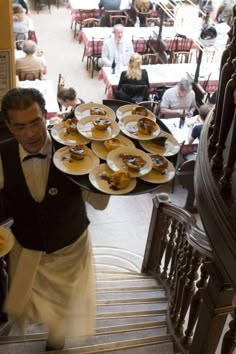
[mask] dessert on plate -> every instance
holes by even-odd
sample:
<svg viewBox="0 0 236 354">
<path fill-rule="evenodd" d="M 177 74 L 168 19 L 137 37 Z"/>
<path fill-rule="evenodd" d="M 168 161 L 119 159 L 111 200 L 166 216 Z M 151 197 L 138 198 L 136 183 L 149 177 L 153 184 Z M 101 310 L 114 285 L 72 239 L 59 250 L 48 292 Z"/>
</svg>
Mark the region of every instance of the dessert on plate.
<svg viewBox="0 0 236 354">
<path fill-rule="evenodd" d="M 86 149 L 85 145 L 81 144 L 79 144 L 69 148 L 69 151 L 71 159 L 77 160 L 81 160 L 85 158 L 86 154 Z"/>
<path fill-rule="evenodd" d="M 95 108 L 90 108 L 90 114 L 93 115 L 97 115 L 106 116 L 107 114 L 107 113 L 103 108 L 97 107 L 93 107 Z"/>
<path fill-rule="evenodd" d="M 131 180 L 131 176 L 130 176 L 129 172 L 121 170 L 118 171 L 110 173 L 103 172 L 100 177 L 108 182 L 110 188 L 114 190 L 118 190 L 126 188 L 129 184 Z"/>
<path fill-rule="evenodd" d="M 128 154 L 121 154 L 120 156 L 126 166 L 132 170 L 136 170 L 136 171 L 143 167 L 146 163 L 146 162 L 142 157 L 138 155 Z"/>
<path fill-rule="evenodd" d="M 78 133 L 77 126 L 78 120 L 75 118 L 70 118 L 65 121 L 64 122 L 64 126 L 66 129 L 66 133 L 69 134 L 73 134 Z"/>
<path fill-rule="evenodd" d="M 104 131 L 111 125 L 111 121 L 109 120 L 105 117 L 101 117 L 97 118 L 93 120 L 93 124 L 95 128 L 95 129 L 99 130 Z"/>
<path fill-rule="evenodd" d="M 142 134 L 146 135 L 150 135 L 156 130 L 156 126 L 155 122 L 148 118 L 144 117 L 140 119 L 139 119 L 137 123 L 137 127 L 139 132 Z"/>
<path fill-rule="evenodd" d="M 148 111 L 145 107 L 141 106 L 135 106 L 137 107 L 133 107 L 132 110 L 132 114 L 135 115 L 141 115 L 146 116 L 148 115 Z"/>
<path fill-rule="evenodd" d="M 167 138 L 162 132 L 158 137 L 155 138 L 151 141 L 156 145 L 161 147 L 165 147 L 166 142 Z"/>
<path fill-rule="evenodd" d="M 157 154 L 151 154 L 150 156 L 152 161 L 153 167 L 154 170 L 160 172 L 162 174 L 164 174 L 165 173 L 167 168 L 168 168 L 168 161 L 164 156 Z"/>
<path fill-rule="evenodd" d="M 122 144 L 119 138 L 112 138 L 110 139 L 109 139 L 105 141 L 104 140 L 104 145 L 107 150 L 111 151 L 119 147 L 123 147 L 125 145 L 123 144 Z"/>
</svg>

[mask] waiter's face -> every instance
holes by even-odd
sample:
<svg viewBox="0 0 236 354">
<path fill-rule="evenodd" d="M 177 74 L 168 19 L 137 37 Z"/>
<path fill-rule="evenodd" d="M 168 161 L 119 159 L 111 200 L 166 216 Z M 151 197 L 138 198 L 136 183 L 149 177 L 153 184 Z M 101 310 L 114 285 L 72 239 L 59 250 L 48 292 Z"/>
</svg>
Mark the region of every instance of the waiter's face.
<svg viewBox="0 0 236 354">
<path fill-rule="evenodd" d="M 43 146 L 45 142 L 46 136 L 46 131 L 45 116 L 46 112 L 42 112 L 40 106 L 35 101 L 31 106 L 25 109 L 21 110 L 9 110 L 8 113 L 9 120 L 5 122 L 13 135 L 14 135 L 18 142 L 22 145 L 24 149 L 30 153 L 37 153 Z"/>
</svg>

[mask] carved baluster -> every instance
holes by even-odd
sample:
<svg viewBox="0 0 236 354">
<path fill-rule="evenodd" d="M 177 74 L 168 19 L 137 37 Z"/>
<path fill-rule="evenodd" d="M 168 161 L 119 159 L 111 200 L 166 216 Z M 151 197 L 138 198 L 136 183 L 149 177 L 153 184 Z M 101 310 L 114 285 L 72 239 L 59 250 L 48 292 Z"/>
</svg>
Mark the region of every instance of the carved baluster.
<svg viewBox="0 0 236 354">
<path fill-rule="evenodd" d="M 159 273 L 161 272 L 160 267 L 164 253 L 166 249 L 167 241 L 168 230 L 170 226 L 171 222 L 170 218 L 166 215 L 163 215 L 163 227 L 161 231 L 161 241 L 160 248 L 159 265 Z"/>
<path fill-rule="evenodd" d="M 181 342 L 182 342 L 183 346 L 187 348 L 190 347 L 192 340 L 193 330 L 197 321 L 199 314 L 200 306 L 203 300 L 201 294 L 201 289 L 205 288 L 207 281 L 209 275 L 204 265 L 204 263 L 201 267 L 200 272 L 201 272 L 200 279 L 196 284 L 197 289 L 198 288 L 197 292 L 193 295 L 189 313 L 189 316 L 187 328 L 185 332 L 185 336 L 183 338 Z"/>
<path fill-rule="evenodd" d="M 173 252 L 174 244 L 174 240 L 176 236 L 177 225 L 177 221 L 176 220 L 172 220 L 170 233 L 169 236 L 169 241 L 167 242 L 165 256 L 164 268 L 162 273 L 161 276 L 162 279 L 167 279 L 167 273 L 171 257 Z"/>
<path fill-rule="evenodd" d="M 234 67 L 232 62 L 233 60 L 236 56 L 236 36 L 235 36 L 230 44 L 227 49 L 228 50 L 230 54 L 226 62 L 223 66 L 220 72 L 219 83 L 218 87 L 217 100 L 215 109 L 214 114 L 214 119 L 212 123 L 213 125 L 213 132 L 209 140 L 210 141 L 209 146 L 209 151 L 213 156 L 218 139 L 221 123 L 222 118 L 223 104 L 225 92 L 225 90 L 227 83 L 230 79 L 234 72 Z M 234 29 L 236 33 L 236 18 L 234 21 Z"/>
<path fill-rule="evenodd" d="M 172 294 L 170 302 L 170 314 L 173 315 L 177 297 L 178 284 L 179 284 L 182 268 L 183 262 L 184 264 L 185 256 L 184 247 L 186 238 L 182 234 L 182 239 L 180 244 L 179 251 L 177 254 L 177 265 L 176 270 L 174 276 L 173 285 L 171 288 L 171 294 Z"/>
<path fill-rule="evenodd" d="M 170 289 L 173 294 L 174 289 L 176 289 L 176 286 L 178 277 L 178 273 L 180 269 L 184 255 L 183 249 L 185 240 L 185 229 L 183 225 L 182 226 L 182 233 L 181 233 L 179 242 L 177 246 L 176 260 L 175 265 L 173 279 L 172 285 Z"/>
<path fill-rule="evenodd" d="M 169 275 L 167 282 L 168 283 L 171 288 L 174 282 L 174 273 L 176 269 L 177 261 L 177 254 L 179 249 L 179 245 L 181 241 L 182 233 L 183 226 L 182 228 L 182 226 L 178 221 L 177 226 L 177 237 L 175 241 L 175 245 L 173 249 L 173 252 L 172 257 L 170 270 Z"/>
<path fill-rule="evenodd" d="M 183 330 L 185 321 L 185 317 L 190 305 L 191 300 L 196 288 L 195 283 L 195 282 L 198 278 L 198 270 L 201 263 L 202 259 L 201 255 L 196 251 L 192 257 L 191 262 L 190 269 L 187 275 L 187 281 L 183 291 L 181 307 L 179 319 L 175 330 L 175 332 L 180 338 L 183 334 Z"/>
<path fill-rule="evenodd" d="M 181 268 L 181 274 L 179 278 L 179 282 L 177 288 L 175 303 L 175 304 L 171 318 L 172 323 L 175 324 L 177 321 L 179 317 L 181 308 L 182 299 L 184 287 L 186 283 L 187 279 L 187 275 L 189 268 L 191 260 L 192 252 L 192 247 L 189 246 L 187 240 L 184 249 L 185 256 L 183 264 Z"/>
<path fill-rule="evenodd" d="M 233 173 L 236 160 L 236 153 L 235 155 L 236 147 L 236 114 L 235 112 L 234 117 L 233 131 L 231 140 L 229 153 L 227 161 L 227 163 L 224 167 L 224 170 L 222 178 L 220 179 L 221 191 L 224 192 L 230 191 L 232 186 L 232 175 Z M 236 92 L 235 90 L 234 95 L 236 97 Z M 235 101 L 236 103 L 236 99 L 235 98 Z"/>
<path fill-rule="evenodd" d="M 0 260 L 0 285 L 1 283 L 0 290 L 0 321 L 5 321 L 7 320 L 7 316 L 3 311 L 2 313 L 3 305 L 4 303 L 7 295 L 8 289 L 8 275 L 6 270 L 7 266 L 6 261 L 5 263 L 4 257 L 1 257 Z"/>
<path fill-rule="evenodd" d="M 232 320 L 230 321 L 229 326 L 230 330 L 225 333 L 222 344 L 221 353 L 222 354 L 233 354 L 234 350 L 236 346 L 236 309 L 234 309 L 234 315 Z"/>
<path fill-rule="evenodd" d="M 212 168 L 218 170 L 222 168 L 223 162 L 223 151 L 225 148 L 225 142 L 233 119 L 235 107 L 234 102 L 234 92 L 236 88 L 236 73 L 234 73 L 232 77 L 228 82 L 226 86 L 225 94 L 224 98 L 222 116 L 220 128 L 219 139 L 216 152 L 212 159 Z M 236 59 L 234 59 L 233 64 L 236 70 Z"/>
</svg>

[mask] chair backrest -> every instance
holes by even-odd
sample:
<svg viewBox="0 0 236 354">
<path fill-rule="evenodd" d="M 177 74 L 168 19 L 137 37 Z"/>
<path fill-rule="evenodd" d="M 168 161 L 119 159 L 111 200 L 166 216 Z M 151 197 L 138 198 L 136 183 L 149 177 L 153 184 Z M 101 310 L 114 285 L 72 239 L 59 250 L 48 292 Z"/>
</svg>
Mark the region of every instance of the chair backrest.
<svg viewBox="0 0 236 354">
<path fill-rule="evenodd" d="M 121 90 L 131 98 L 134 103 L 138 103 L 139 102 L 148 100 L 148 86 L 146 85 L 125 84 L 124 84 L 121 85 Z"/>
<path fill-rule="evenodd" d="M 96 16 L 96 10 L 94 9 L 80 9 L 79 12 L 78 21 L 76 22 L 80 22 L 82 24 L 85 19 L 91 18 L 95 18 Z"/>
<path fill-rule="evenodd" d="M 147 27 L 158 26 L 160 25 L 160 21 L 159 17 L 147 17 L 146 20 L 146 25 Z"/>
<path fill-rule="evenodd" d="M 82 27 L 99 27 L 101 22 L 101 20 L 96 18 L 88 18 L 84 19 L 82 23 Z"/>
<path fill-rule="evenodd" d="M 126 15 L 123 10 L 104 10 L 104 17 L 105 21 L 104 25 L 107 26 L 112 27 L 111 21 L 110 20 L 110 16 L 121 16 Z"/>
<path fill-rule="evenodd" d="M 129 17 L 125 15 L 110 15 L 109 20 L 110 18 L 110 24 L 112 27 L 117 24 L 122 24 L 123 26 L 127 26 L 128 24 Z"/>
<path fill-rule="evenodd" d="M 102 51 L 102 49 L 104 41 L 105 38 L 100 37 L 96 38 L 98 37 L 92 37 L 92 56 L 95 57 L 95 56 L 97 57 L 101 57 Z"/>
<path fill-rule="evenodd" d="M 15 47 L 17 50 L 21 50 L 22 48 L 23 42 L 28 39 L 28 32 L 24 33 L 15 32 L 14 35 L 15 40 L 14 44 L 15 42 Z"/>
<path fill-rule="evenodd" d="M 142 37 L 140 37 L 133 35 L 132 37 L 132 41 L 134 52 L 136 52 L 140 54 L 144 54 L 148 53 L 148 44 L 147 46 L 148 40 L 146 38 Z"/>
<path fill-rule="evenodd" d="M 156 64 L 158 63 L 159 57 L 158 53 L 150 53 L 142 55 L 142 63 L 143 65 Z"/>
<path fill-rule="evenodd" d="M 193 44 L 193 40 L 188 38 L 184 35 L 178 34 L 176 34 L 175 38 L 171 42 L 169 48 L 172 51 L 176 51 L 174 52 L 180 51 L 184 51 L 186 52 L 191 50 Z"/>
<path fill-rule="evenodd" d="M 172 54 L 171 59 L 171 63 L 175 64 L 190 63 L 192 60 L 192 52 L 188 51 L 179 51 L 175 52 L 175 50 Z"/>
<path fill-rule="evenodd" d="M 57 97 L 58 95 L 58 94 L 62 88 L 63 89 L 65 86 L 65 80 L 61 73 L 60 72 L 58 78 L 57 93 Z M 62 110 L 62 106 L 58 100 L 58 104 L 60 111 Z"/>
<path fill-rule="evenodd" d="M 38 79 L 41 80 L 43 79 L 43 74 L 41 70 L 37 71 L 39 72 L 25 72 L 19 71 L 18 73 L 19 81 L 24 81 L 26 80 L 33 81 Z"/>
</svg>

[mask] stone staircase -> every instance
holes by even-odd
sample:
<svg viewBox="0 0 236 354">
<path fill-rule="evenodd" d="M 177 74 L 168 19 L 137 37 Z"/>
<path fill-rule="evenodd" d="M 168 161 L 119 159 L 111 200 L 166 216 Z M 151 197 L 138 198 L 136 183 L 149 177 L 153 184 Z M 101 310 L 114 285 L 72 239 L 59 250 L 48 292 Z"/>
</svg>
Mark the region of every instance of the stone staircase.
<svg viewBox="0 0 236 354">
<path fill-rule="evenodd" d="M 150 353 L 154 353 L 167 354 L 174 353 L 172 341 L 171 337 L 168 331 L 166 318 L 167 300 L 165 290 L 157 284 L 156 280 L 151 277 L 140 274 L 139 270 L 142 262 L 142 257 L 132 252 L 117 248 L 98 247 L 94 248 L 97 278 L 97 302 L 96 335 L 88 340 L 81 342 L 78 338 L 72 337 L 67 337 L 64 351 L 56 351 L 50 352 L 64 354 L 81 353 L 85 354 L 94 353 Z M 0 338 L 0 354 L 25 354 L 44 353 L 47 334 L 41 326 L 29 326 L 27 333 L 24 337 L 14 336 L 6 336 L 2 335 Z"/>
</svg>

